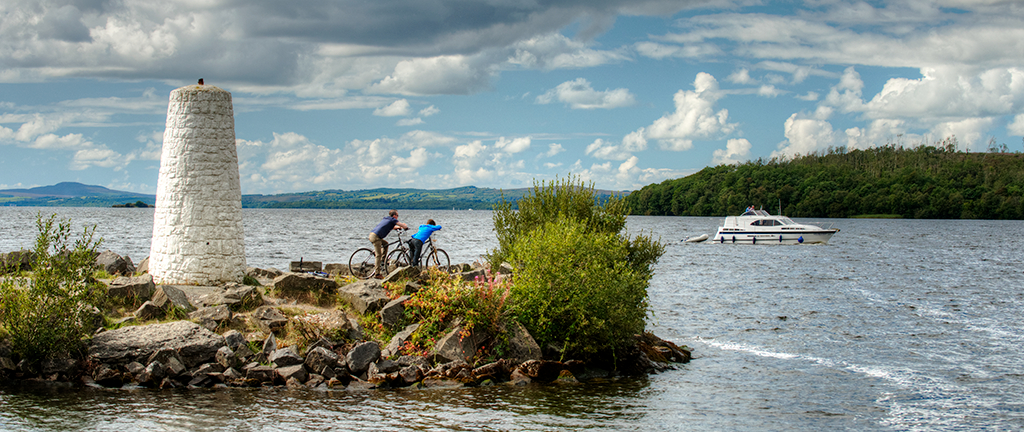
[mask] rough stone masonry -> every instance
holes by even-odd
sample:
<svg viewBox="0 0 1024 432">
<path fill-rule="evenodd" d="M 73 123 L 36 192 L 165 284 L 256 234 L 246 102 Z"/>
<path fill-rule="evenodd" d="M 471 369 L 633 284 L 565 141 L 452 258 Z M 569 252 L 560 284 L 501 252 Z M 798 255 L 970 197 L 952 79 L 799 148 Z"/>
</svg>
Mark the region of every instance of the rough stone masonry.
<svg viewBox="0 0 1024 432">
<path fill-rule="evenodd" d="M 171 91 L 163 143 L 149 264 L 149 270 L 157 284 L 194 284 L 207 285 L 228 282 L 242 282 L 246 268 L 241 207 L 241 197 L 231 94 L 215 86 L 203 85 L 200 79 L 200 84 L 182 87 Z"/>
</svg>

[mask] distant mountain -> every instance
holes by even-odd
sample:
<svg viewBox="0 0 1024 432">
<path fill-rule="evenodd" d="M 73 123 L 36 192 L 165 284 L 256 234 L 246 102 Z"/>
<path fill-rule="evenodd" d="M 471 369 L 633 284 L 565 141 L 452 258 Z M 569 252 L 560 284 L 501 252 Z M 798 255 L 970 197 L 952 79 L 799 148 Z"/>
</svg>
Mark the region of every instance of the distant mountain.
<svg viewBox="0 0 1024 432">
<path fill-rule="evenodd" d="M 490 209 L 503 198 L 507 200 L 517 200 L 533 188 L 506 189 L 467 187 L 431 190 L 423 189 L 396 189 L 384 188 L 351 191 L 339 190 L 329 190 L 269 195 L 251 194 L 242 196 L 242 207 L 247 208 L 304 208 L 351 209 Z M 140 201 L 153 206 L 156 201 L 156 196 L 112 190 L 101 186 L 94 186 L 71 182 L 64 182 L 56 185 L 24 189 L 0 190 L 0 205 L 29 206 L 104 207 L 119 206 Z M 626 195 L 629 191 L 612 191 L 596 190 L 596 196 Z"/>
<path fill-rule="evenodd" d="M 136 193 L 112 190 L 105 187 L 92 185 L 87 185 L 75 182 L 62 182 L 55 185 L 38 187 L 27 189 L 14 189 L 0 190 L 0 195 L 16 197 L 27 197 L 34 198 L 45 197 L 68 198 L 77 197 L 132 196 L 145 197 L 153 195 L 140 194 Z"/>
</svg>

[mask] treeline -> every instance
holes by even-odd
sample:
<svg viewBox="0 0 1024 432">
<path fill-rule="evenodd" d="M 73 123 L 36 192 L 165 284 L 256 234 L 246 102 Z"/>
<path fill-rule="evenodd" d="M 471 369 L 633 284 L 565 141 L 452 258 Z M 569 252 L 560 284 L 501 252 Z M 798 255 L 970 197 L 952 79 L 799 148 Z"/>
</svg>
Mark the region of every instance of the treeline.
<svg viewBox="0 0 1024 432">
<path fill-rule="evenodd" d="M 781 205 L 782 214 L 794 217 L 828 217 L 843 218 L 870 215 L 888 215 L 906 218 L 939 219 L 1024 219 L 1024 155 L 1017 153 L 971 153 L 958 151 L 955 137 L 930 146 L 904 148 L 892 144 L 869 149 L 848 151 L 842 147 L 789 160 L 776 159 L 751 161 L 744 164 L 709 167 L 689 176 L 647 186 L 625 197 L 632 213 L 640 215 L 715 216 L 736 215 L 751 205 L 777 213 Z"/>
</svg>

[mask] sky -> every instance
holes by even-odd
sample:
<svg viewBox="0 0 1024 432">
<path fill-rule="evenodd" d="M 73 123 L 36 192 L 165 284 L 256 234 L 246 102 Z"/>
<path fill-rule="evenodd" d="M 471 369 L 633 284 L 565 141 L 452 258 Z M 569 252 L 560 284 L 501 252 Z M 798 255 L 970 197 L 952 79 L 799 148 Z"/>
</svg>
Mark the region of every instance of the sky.
<svg viewBox="0 0 1024 432">
<path fill-rule="evenodd" d="M 200 79 L 232 93 L 242 194 L 270 194 L 334 189 L 491 187 L 518 188 L 572 175 L 601 189 L 632 190 L 714 166 L 791 157 L 837 148 L 860 149 L 889 144 L 912 147 L 954 137 L 960 151 L 1024 150 L 1024 2 L 1018 0 L 784 1 L 730 0 L 392 0 L 385 2 L 341 0 L 3 0 L 0 13 L 0 189 L 36 187 L 70 181 L 141 193 L 156 193 L 169 92 Z"/>
</svg>

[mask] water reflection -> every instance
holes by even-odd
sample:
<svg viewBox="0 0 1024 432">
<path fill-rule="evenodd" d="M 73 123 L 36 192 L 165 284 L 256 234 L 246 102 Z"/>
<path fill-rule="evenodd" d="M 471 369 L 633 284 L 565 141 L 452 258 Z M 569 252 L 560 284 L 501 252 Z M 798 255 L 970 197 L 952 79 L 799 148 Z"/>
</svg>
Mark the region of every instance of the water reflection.
<svg viewBox="0 0 1024 432">
<path fill-rule="evenodd" d="M 258 389 L 229 389 L 119 390 L 88 388 L 84 389 L 46 383 L 18 383 L 0 388 L 0 427 L 4 430 L 183 430 L 327 430 L 343 428 L 347 430 L 517 430 L 620 429 L 643 422 L 646 415 L 642 394 L 649 391 L 647 379 L 618 379 L 597 383 L 519 387 L 508 385 L 452 389 L 411 389 L 363 391 L 272 388 Z"/>
</svg>

